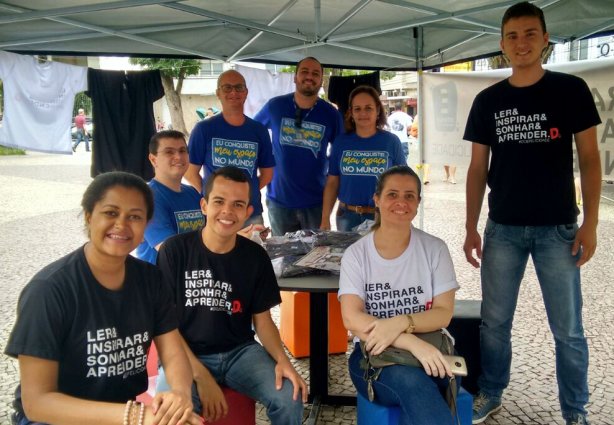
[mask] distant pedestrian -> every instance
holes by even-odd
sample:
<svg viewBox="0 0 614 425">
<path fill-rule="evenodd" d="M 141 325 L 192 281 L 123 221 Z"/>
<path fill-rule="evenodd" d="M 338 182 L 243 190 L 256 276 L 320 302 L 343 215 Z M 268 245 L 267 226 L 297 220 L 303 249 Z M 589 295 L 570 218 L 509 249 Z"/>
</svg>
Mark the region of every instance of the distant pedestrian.
<svg viewBox="0 0 614 425">
<path fill-rule="evenodd" d="M 82 140 L 85 140 L 86 150 L 88 152 L 90 151 L 89 138 L 89 134 L 86 128 L 85 129 L 86 119 L 84 109 L 78 109 L 78 115 L 74 117 L 74 122 L 76 129 L 76 142 L 72 148 L 73 152 L 76 152 L 76 149 Z"/>
</svg>

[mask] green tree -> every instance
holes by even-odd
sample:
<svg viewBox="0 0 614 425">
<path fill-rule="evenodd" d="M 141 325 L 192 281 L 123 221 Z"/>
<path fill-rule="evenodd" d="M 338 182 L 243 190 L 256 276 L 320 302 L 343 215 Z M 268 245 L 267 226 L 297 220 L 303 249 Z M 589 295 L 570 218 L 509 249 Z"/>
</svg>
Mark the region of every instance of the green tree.
<svg viewBox="0 0 614 425">
<path fill-rule="evenodd" d="M 140 65 L 147 69 L 156 70 L 160 70 L 162 82 L 165 92 L 166 101 L 170 112 L 172 125 L 173 129 L 181 131 L 187 136 L 189 134 L 185 125 L 181 100 L 181 94 L 184 80 L 187 76 L 200 74 L 200 64 L 199 60 L 187 59 L 143 58 L 131 58 L 130 63 Z"/>
</svg>

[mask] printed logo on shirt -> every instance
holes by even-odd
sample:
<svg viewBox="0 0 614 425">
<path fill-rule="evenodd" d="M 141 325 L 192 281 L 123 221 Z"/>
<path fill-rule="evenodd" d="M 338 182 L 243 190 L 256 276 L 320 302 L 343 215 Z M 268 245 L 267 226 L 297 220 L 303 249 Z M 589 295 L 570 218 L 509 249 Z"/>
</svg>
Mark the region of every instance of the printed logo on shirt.
<svg viewBox="0 0 614 425">
<path fill-rule="evenodd" d="M 294 118 L 282 118 L 281 122 L 280 135 L 280 145 L 287 145 L 311 150 L 315 157 L 317 157 L 320 150 L 321 144 L 325 134 L 326 126 L 324 125 L 307 121 L 303 121 L 300 128 L 295 127 Z"/>
<path fill-rule="evenodd" d="M 375 317 L 383 318 L 387 318 L 405 314 L 413 314 L 425 311 L 432 307 L 432 300 L 424 300 L 424 291 L 421 285 L 414 286 L 400 289 L 393 289 L 390 283 L 368 283 L 366 286 L 366 294 L 365 305 L 367 312 Z"/>
<path fill-rule="evenodd" d="M 210 311 L 222 311 L 230 314 L 242 312 L 242 307 L 240 301 L 231 299 L 233 291 L 232 284 L 214 278 L 211 270 L 200 270 L 184 271 L 185 307 L 208 307 Z"/>
<path fill-rule="evenodd" d="M 519 113 L 516 107 L 499 111 L 494 113 L 496 135 L 499 143 L 511 142 L 515 142 L 519 144 L 540 143 L 548 143 L 562 137 L 558 128 L 548 128 L 548 119 L 545 113 L 540 113 L 524 115 Z"/>
<path fill-rule="evenodd" d="M 347 150 L 342 152 L 340 163 L 340 170 L 343 175 L 364 176 L 378 176 L 386 170 L 389 156 L 388 152 L 382 151 L 371 151 Z"/>
<path fill-rule="evenodd" d="M 212 162 L 213 166 L 217 167 L 234 166 L 243 169 L 253 178 L 256 168 L 256 163 L 258 152 L 258 144 L 254 142 L 230 140 L 219 138 L 212 138 Z"/>
<path fill-rule="evenodd" d="M 393 131 L 399 132 L 404 130 L 405 128 L 405 126 L 400 121 L 396 119 L 392 119 L 389 124 L 391 128 L 392 132 Z"/>
<path fill-rule="evenodd" d="M 144 371 L 146 367 L 147 356 L 146 345 L 150 338 L 148 332 L 136 333 L 131 336 L 119 337 L 115 327 L 103 328 L 91 331 L 87 331 L 87 351 L 86 364 L 88 368 L 86 378 L 95 377 L 95 378 L 108 377 L 112 377 L 122 375 L 124 379 Z"/>
<path fill-rule="evenodd" d="M 176 211 L 174 212 L 176 224 L 177 224 L 178 233 L 182 233 L 199 229 L 200 227 L 204 225 L 204 216 L 200 210 L 188 210 L 184 211 Z"/>
</svg>

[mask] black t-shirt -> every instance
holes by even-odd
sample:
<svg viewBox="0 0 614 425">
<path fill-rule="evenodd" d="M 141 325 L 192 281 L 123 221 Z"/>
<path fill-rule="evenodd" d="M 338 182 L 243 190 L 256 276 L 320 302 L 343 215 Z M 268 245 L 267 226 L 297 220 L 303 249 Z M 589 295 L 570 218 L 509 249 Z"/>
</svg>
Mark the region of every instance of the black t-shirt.
<svg viewBox="0 0 614 425">
<path fill-rule="evenodd" d="M 573 135 L 601 123 L 590 89 L 583 80 L 575 76 L 547 71 L 536 84 L 526 87 L 514 87 L 506 79 L 482 91 L 475 99 L 467 122 L 464 139 L 489 146 L 492 153 L 488 175 L 489 196 L 489 218 L 500 224 L 537 226 L 575 223 L 579 212 L 576 205 L 573 177 Z"/>
<path fill-rule="evenodd" d="M 148 158 L 148 146 L 151 136 L 156 132 L 153 108 L 153 102 L 162 97 L 164 92 L 159 71 L 151 71 L 129 72 L 88 69 L 88 90 L 86 94 L 92 98 L 94 126 L 94 141 L 92 157 L 91 176 L 94 177 L 101 173 L 111 171 L 124 171 L 133 173 L 148 181 L 154 177 L 153 169 Z"/>
<path fill-rule="evenodd" d="M 365 85 L 372 87 L 381 95 L 380 78 L 379 70 L 373 73 L 353 76 L 334 76 L 330 77 L 328 93 L 329 100 L 337 105 L 339 110 L 344 118 L 349 105 L 349 96 L 352 90 L 358 86 Z"/>
<path fill-rule="evenodd" d="M 253 340 L 252 316 L 268 310 L 282 301 L 270 259 L 263 248 L 257 244 L 238 235 L 235 246 L 228 254 L 217 254 L 208 250 L 202 241 L 201 230 L 177 235 L 167 239 L 160 249 L 157 261 L 165 279 L 173 292 L 179 320 L 179 330 L 194 354 L 203 355 L 228 351 L 239 345 Z"/>
<path fill-rule="evenodd" d="M 170 296 L 158 269 L 152 265 L 131 257 L 127 257 L 124 287 L 118 291 L 110 291 L 98 283 L 87 264 L 83 246 L 70 254 L 47 266 L 35 275 L 22 291 L 18 304 L 17 319 L 4 353 L 14 357 L 25 355 L 57 361 L 59 365 L 58 390 L 65 394 L 84 399 L 113 402 L 124 402 L 147 390 L 148 382 L 146 368 L 147 353 L 153 337 L 169 332 L 177 328 L 177 322 Z"/>
</svg>

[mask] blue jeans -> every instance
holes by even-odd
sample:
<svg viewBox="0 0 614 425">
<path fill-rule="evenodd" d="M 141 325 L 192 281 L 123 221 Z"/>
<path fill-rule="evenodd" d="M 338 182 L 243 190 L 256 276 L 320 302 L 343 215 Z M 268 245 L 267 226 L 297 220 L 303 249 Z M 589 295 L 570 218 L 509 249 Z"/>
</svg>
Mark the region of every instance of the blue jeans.
<svg viewBox="0 0 614 425">
<path fill-rule="evenodd" d="M 318 229 L 321 223 L 322 213 L 322 205 L 314 207 L 306 208 L 287 208 L 267 198 L 266 202 L 268 209 L 269 220 L 271 225 L 272 236 L 282 236 L 288 232 L 295 232 L 299 230 Z"/>
<path fill-rule="evenodd" d="M 253 341 L 237 347 L 227 352 L 200 356 L 196 356 L 207 368 L 217 382 L 251 398 L 263 404 L 267 410 L 267 415 L 272 425 L 298 425 L 302 424 L 303 406 L 300 392 L 297 400 L 293 400 L 293 386 L 291 382 L 284 378 L 282 388 L 278 391 L 275 386 L 275 362 L 261 345 Z M 160 367 L 156 391 L 168 391 L 169 389 L 162 367 Z M 196 386 L 193 384 L 192 395 L 195 411 L 200 414 L 202 410 L 202 405 L 196 391 Z"/>
<path fill-rule="evenodd" d="M 374 214 L 360 214 L 358 213 L 339 206 L 337 210 L 336 220 L 337 230 L 342 231 L 351 231 L 355 227 L 359 225 L 366 220 L 374 220 Z"/>
<path fill-rule="evenodd" d="M 530 255 L 533 261 L 543 297 L 549 325 L 555 339 L 556 369 L 560 404 L 565 420 L 578 413 L 586 414 L 585 405 L 588 401 L 587 371 L 588 367 L 588 349 L 582 323 L 582 299 L 579 268 L 575 264 L 581 254 L 572 257 L 571 249 L 578 228 L 576 224 L 552 226 L 515 226 L 498 224 L 489 219 L 486 224 L 481 269 L 482 295 L 481 354 L 482 374 L 477 381 L 482 392 L 491 397 L 500 397 L 509 382 L 512 353 L 511 340 L 511 329 L 521 281 Z"/>
<path fill-rule="evenodd" d="M 86 151 L 90 151 L 89 140 L 89 136 L 82 130 L 84 129 L 77 129 L 76 136 L 76 142 L 73 147 L 74 151 L 83 139 L 85 140 L 86 150 Z"/>
<path fill-rule="evenodd" d="M 380 377 L 373 383 L 376 403 L 387 406 L 399 406 L 401 411 L 398 425 L 454 425 L 454 420 L 450 410 L 442 394 L 448 386 L 448 380 L 428 376 L 422 368 L 398 365 L 383 367 Z M 357 343 L 349 359 L 349 368 L 350 376 L 358 392 L 367 399 L 367 385 L 364 377 L 365 371 L 359 367 L 362 356 L 360 347 Z"/>
</svg>

